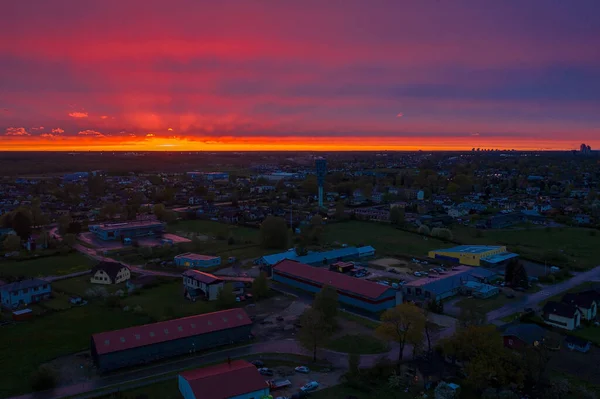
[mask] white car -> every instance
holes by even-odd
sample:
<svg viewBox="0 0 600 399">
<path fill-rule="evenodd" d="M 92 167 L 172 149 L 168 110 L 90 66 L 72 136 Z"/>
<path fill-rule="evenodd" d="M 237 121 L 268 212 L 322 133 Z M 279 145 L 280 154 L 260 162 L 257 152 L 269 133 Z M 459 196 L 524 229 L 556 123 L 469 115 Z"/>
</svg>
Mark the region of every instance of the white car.
<svg viewBox="0 0 600 399">
<path fill-rule="evenodd" d="M 319 383 L 315 381 L 310 381 L 312 382 L 309 382 L 300 388 L 300 390 L 304 392 L 308 392 L 316 389 L 319 387 Z"/>
<path fill-rule="evenodd" d="M 422 276 L 421 275 L 421 273 L 417 271 L 418 272 L 414 272 L 414 275 L 418 277 Z"/>
<path fill-rule="evenodd" d="M 300 373 L 307 374 L 311 371 L 310 370 L 307 366 L 297 366 L 296 368 L 295 366 L 295 371 Z"/>
</svg>

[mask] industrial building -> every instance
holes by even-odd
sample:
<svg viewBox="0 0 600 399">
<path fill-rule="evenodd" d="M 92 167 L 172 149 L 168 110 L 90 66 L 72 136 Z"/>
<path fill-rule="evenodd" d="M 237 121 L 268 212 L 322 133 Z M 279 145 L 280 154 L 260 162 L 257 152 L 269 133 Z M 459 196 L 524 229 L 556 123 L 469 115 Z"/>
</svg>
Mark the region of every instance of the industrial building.
<svg viewBox="0 0 600 399">
<path fill-rule="evenodd" d="M 193 253 L 184 253 L 174 257 L 174 261 L 176 266 L 193 268 L 205 268 L 219 266 L 221 263 L 221 258 L 217 256 L 213 256 L 197 254 Z"/>
<path fill-rule="evenodd" d="M 272 273 L 272 279 L 277 282 L 312 293 L 318 293 L 324 285 L 334 286 L 339 295 L 339 302 L 363 310 L 374 313 L 382 311 L 402 303 L 402 292 L 391 287 L 320 268 L 315 267 L 292 260 L 286 259 L 273 266 Z"/>
<path fill-rule="evenodd" d="M 196 270 L 191 269 L 186 271 L 182 274 L 183 278 L 184 295 L 188 299 L 195 301 L 198 299 L 203 299 L 211 301 L 216 300 L 220 291 L 224 285 L 224 280 L 208 273 L 201 272 Z"/>
<path fill-rule="evenodd" d="M 165 226 L 162 222 L 155 220 L 145 220 L 141 221 L 135 221 L 119 223 L 92 225 L 88 229 L 100 239 L 105 241 L 114 240 L 122 240 L 126 238 L 137 238 L 161 235 L 164 231 Z"/>
<path fill-rule="evenodd" d="M 101 373 L 121 368 L 139 365 L 175 356 L 182 355 L 248 340 L 250 336 L 252 322 L 244 310 L 236 308 L 228 310 L 198 315 L 161 322 L 94 334 L 91 338 L 91 353 L 95 364 Z"/>
<path fill-rule="evenodd" d="M 234 360 L 226 363 L 210 366 L 184 372 L 178 376 L 178 384 L 180 392 L 184 399 L 258 399 L 271 397 L 269 386 L 265 379 L 254 365 L 244 360 Z"/>
<path fill-rule="evenodd" d="M 428 255 L 430 258 L 435 259 L 452 264 L 459 264 L 471 266 L 497 266 L 519 256 L 513 253 L 508 252 L 506 246 L 465 245 L 461 245 L 452 248 L 430 251 Z"/>
<path fill-rule="evenodd" d="M 298 256 L 294 248 L 285 252 L 270 255 L 266 255 L 256 260 L 255 264 L 266 266 L 272 266 L 281 261 L 287 259 L 314 266 L 325 266 L 336 262 L 356 260 L 371 257 L 375 255 L 375 249 L 369 245 L 362 247 L 348 247 L 322 252 L 310 252 L 306 255 Z"/>
<path fill-rule="evenodd" d="M 405 299 L 418 302 L 439 301 L 456 295 L 469 288 L 464 286 L 469 282 L 485 283 L 490 281 L 496 274 L 492 271 L 482 268 L 474 268 L 466 266 L 457 266 L 448 271 L 443 274 L 433 274 L 423 278 L 410 282 L 403 286 L 403 290 Z"/>
</svg>

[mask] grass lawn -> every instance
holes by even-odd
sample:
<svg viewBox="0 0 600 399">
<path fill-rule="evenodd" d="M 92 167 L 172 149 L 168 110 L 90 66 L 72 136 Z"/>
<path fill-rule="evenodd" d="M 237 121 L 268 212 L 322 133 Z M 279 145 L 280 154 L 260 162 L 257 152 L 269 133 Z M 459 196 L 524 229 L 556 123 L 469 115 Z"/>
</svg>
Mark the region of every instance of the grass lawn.
<svg viewBox="0 0 600 399">
<path fill-rule="evenodd" d="M 259 243 L 259 230 L 246 227 L 236 226 L 208 220 L 183 220 L 167 227 L 168 232 L 176 234 L 178 231 L 183 232 L 192 232 L 214 237 L 227 239 L 230 234 L 238 241 L 251 241 L 254 243 Z"/>
<path fill-rule="evenodd" d="M 599 237 L 591 235 L 589 229 L 568 227 L 560 228 L 537 228 L 514 230 L 507 229 L 499 230 L 485 230 L 481 232 L 482 236 L 478 237 L 476 229 L 464 227 L 453 227 L 454 239 L 466 244 L 476 244 L 507 245 L 509 250 L 532 259 L 543 262 L 546 253 L 560 253 L 565 257 L 564 261 L 556 260 L 548 260 L 549 264 L 555 264 L 559 266 L 568 266 L 574 269 L 588 269 L 599 265 L 600 253 Z"/>
<path fill-rule="evenodd" d="M 425 237 L 412 233 L 397 229 L 390 225 L 370 222 L 356 221 L 348 221 L 350 222 L 335 223 L 326 225 L 325 232 L 325 242 L 331 244 L 335 243 L 352 245 L 356 246 L 361 245 L 372 245 L 376 250 L 378 256 L 385 255 L 393 256 L 397 254 L 411 256 L 427 256 L 428 251 L 436 249 L 445 248 L 454 246 L 431 237 Z"/>
<path fill-rule="evenodd" d="M 92 304 L 80 307 L 74 307 L 68 310 L 50 314 L 24 322 L 0 327 L 1 331 L 0 348 L 1 359 L 0 364 L 0 398 L 30 391 L 29 376 L 39 365 L 58 357 L 84 350 L 89 349 L 91 334 L 104 331 L 123 328 L 146 323 L 150 320 L 146 316 L 123 312 L 118 309 L 111 309 L 99 304 Z"/>
<path fill-rule="evenodd" d="M 142 289 L 138 294 L 130 295 L 123 299 L 123 304 L 134 308 L 140 305 L 143 313 L 148 315 L 157 320 L 176 318 L 216 311 L 215 303 L 200 300 L 195 302 L 190 301 L 184 298 L 181 281 L 178 280 L 173 282 L 166 282 L 157 286 L 146 289 Z"/>
<path fill-rule="evenodd" d="M 326 348 L 334 351 L 347 353 L 362 354 L 374 354 L 386 352 L 388 351 L 388 346 L 386 343 L 379 339 L 370 335 L 360 334 L 348 334 L 331 340 L 327 343 Z"/>
<path fill-rule="evenodd" d="M 92 266 L 92 261 L 88 258 L 78 253 L 72 253 L 67 255 L 59 255 L 23 261 L 12 261 L 0 262 L 0 274 L 5 275 L 31 277 L 53 276 L 64 275 L 89 270 Z"/>
<path fill-rule="evenodd" d="M 86 296 L 86 291 L 91 288 L 104 288 L 109 293 L 113 293 L 118 290 L 122 290 L 128 292 L 125 283 L 114 285 L 108 285 L 94 284 L 90 282 L 90 276 L 87 275 L 61 280 L 52 283 L 53 290 L 63 292 L 67 294 L 81 296 Z"/>
<path fill-rule="evenodd" d="M 341 311 L 339 313 L 338 311 L 338 316 L 342 317 L 348 320 L 355 322 L 364 326 L 368 328 L 375 329 L 379 326 L 380 322 L 367 318 L 357 315 L 349 312 Z"/>
<path fill-rule="evenodd" d="M 515 298 L 507 298 L 504 294 L 499 294 L 493 297 L 485 299 L 475 298 L 466 298 L 462 299 L 456 303 L 456 306 L 462 309 L 477 309 L 485 313 L 492 311 L 501 307 L 512 301 L 519 300 Z"/>
<path fill-rule="evenodd" d="M 573 335 L 589 341 L 596 345 L 600 345 L 600 326 L 592 326 L 584 327 L 584 328 L 573 331 Z"/>
</svg>

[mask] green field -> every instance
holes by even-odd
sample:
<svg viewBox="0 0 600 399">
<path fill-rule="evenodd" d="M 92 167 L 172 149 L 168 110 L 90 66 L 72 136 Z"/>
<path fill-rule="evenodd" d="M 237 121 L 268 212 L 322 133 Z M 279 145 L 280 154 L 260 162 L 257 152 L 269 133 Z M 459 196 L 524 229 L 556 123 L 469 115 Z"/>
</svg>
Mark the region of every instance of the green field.
<svg viewBox="0 0 600 399">
<path fill-rule="evenodd" d="M 348 334 L 331 340 L 327 343 L 326 348 L 334 351 L 347 353 L 362 354 L 374 354 L 387 352 L 389 348 L 387 344 L 381 340 L 370 335 L 360 334 Z"/>
<path fill-rule="evenodd" d="M 181 281 L 177 281 L 164 283 L 157 286 L 139 291 L 139 295 L 130 295 L 122 300 L 123 305 L 129 305 L 132 309 L 139 305 L 142 309 L 141 312 L 148 315 L 156 320 L 170 319 L 211 312 L 217 310 L 214 302 L 208 302 L 200 300 L 193 302 L 184 298 Z"/>
<path fill-rule="evenodd" d="M 99 304 L 92 304 L 51 314 L 20 323 L 0 327 L 1 331 L 0 348 L 1 359 L 0 366 L 0 397 L 7 396 L 30 391 L 29 376 L 39 365 L 58 357 L 89 349 L 91 334 L 104 331 L 123 328 L 144 323 L 149 321 L 146 316 L 123 312 L 119 309 L 111 309 Z"/>
<path fill-rule="evenodd" d="M 245 227 L 238 226 L 207 220 L 184 220 L 168 226 L 167 230 L 171 233 L 183 232 L 187 233 L 192 232 L 213 237 L 217 239 L 227 239 L 231 235 L 235 239 L 242 242 L 247 241 L 254 243 L 258 243 L 259 237 L 259 230 Z"/>
<path fill-rule="evenodd" d="M 74 253 L 66 255 L 60 255 L 22 261 L 6 261 L 0 262 L 0 275 L 31 277 L 54 276 L 64 275 L 88 270 L 92 267 L 93 263 L 90 259 L 78 253 Z"/>
<path fill-rule="evenodd" d="M 475 229 L 463 227 L 452 228 L 454 239 L 465 244 L 475 244 L 506 245 L 510 251 L 517 253 L 525 257 L 541 262 L 547 261 L 549 265 L 568 266 L 574 269 L 588 269 L 600 265 L 600 236 L 592 235 L 593 230 L 588 229 L 567 227 L 561 228 L 536 228 L 513 230 L 485 230 L 478 233 Z"/>
<path fill-rule="evenodd" d="M 563 296 L 568 293 L 573 293 L 588 290 L 592 288 L 592 282 L 587 282 L 580 284 L 568 290 L 554 296 L 546 298 L 545 300 L 539 303 L 539 307 L 543 307 L 546 303 L 551 301 L 560 302 Z"/>
<path fill-rule="evenodd" d="M 340 311 L 337 315 L 343 318 L 357 323 L 368 328 L 372 329 L 376 329 L 380 324 L 380 322 L 348 312 L 344 311 Z"/>
<path fill-rule="evenodd" d="M 329 244 L 344 244 L 356 246 L 361 245 L 370 245 L 375 248 L 378 256 L 385 255 L 392 256 L 396 255 L 415 256 L 425 257 L 430 250 L 445 248 L 453 246 L 431 237 L 425 237 L 412 233 L 397 229 L 390 225 L 370 222 L 354 221 L 348 222 L 328 224 L 325 229 L 325 241 Z"/>
<path fill-rule="evenodd" d="M 380 388 L 373 391 L 365 392 L 355 389 L 345 384 L 338 385 L 315 392 L 310 394 L 310 399 L 344 399 L 351 396 L 360 399 L 386 398 L 387 399 L 411 399 L 417 397 L 414 393 L 404 393 L 403 390 L 389 388 L 385 382 L 382 383 Z"/>
<path fill-rule="evenodd" d="M 462 309 L 475 309 L 481 312 L 486 313 L 499 308 L 511 302 L 520 301 L 516 298 L 507 298 L 504 294 L 499 294 L 493 297 L 484 299 L 480 298 L 466 298 L 462 299 L 454 305 Z"/>
</svg>

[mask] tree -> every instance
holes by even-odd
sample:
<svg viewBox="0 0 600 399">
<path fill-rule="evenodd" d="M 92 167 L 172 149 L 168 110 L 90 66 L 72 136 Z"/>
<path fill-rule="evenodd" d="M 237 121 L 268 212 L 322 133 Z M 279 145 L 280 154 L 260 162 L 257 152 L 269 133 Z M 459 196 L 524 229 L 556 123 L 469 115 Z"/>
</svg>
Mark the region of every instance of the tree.
<svg viewBox="0 0 600 399">
<path fill-rule="evenodd" d="M 252 292 L 255 298 L 258 299 L 267 297 L 269 293 L 269 289 L 267 277 L 265 273 L 260 273 L 258 277 L 255 278 L 252 284 Z"/>
<path fill-rule="evenodd" d="M 264 248 L 275 249 L 286 249 L 288 242 L 288 229 L 285 220 L 279 217 L 272 216 L 268 216 L 261 224 L 260 229 L 261 244 Z"/>
<path fill-rule="evenodd" d="M 404 225 L 405 219 L 405 212 L 403 208 L 396 206 L 391 209 L 390 214 L 390 222 L 395 225 L 400 226 Z"/>
<path fill-rule="evenodd" d="M 317 244 L 321 241 L 323 233 L 323 218 L 319 215 L 315 215 L 311 218 L 310 222 L 308 234 L 308 241 Z"/>
<path fill-rule="evenodd" d="M 14 234 L 8 234 L 4 239 L 2 242 L 2 246 L 4 250 L 8 252 L 19 251 L 21 247 L 21 240 L 19 236 Z"/>
<path fill-rule="evenodd" d="M 339 300 L 336 289 L 326 284 L 316 295 L 313 303 L 311 307 L 323 315 L 324 320 L 333 331 L 337 325 L 337 321 L 336 318 L 338 314 Z"/>
<path fill-rule="evenodd" d="M 58 226 L 58 231 L 61 236 L 63 236 L 68 233 L 68 231 L 69 227 L 72 222 L 72 218 L 69 214 L 65 214 L 60 216 L 57 222 Z"/>
<path fill-rule="evenodd" d="M 458 319 L 459 327 L 464 328 L 471 326 L 478 326 L 487 324 L 487 315 L 482 309 L 476 308 L 465 307 L 461 309 Z"/>
<path fill-rule="evenodd" d="M 63 237 L 63 241 L 69 248 L 73 248 L 76 242 L 76 236 L 70 232 Z"/>
<path fill-rule="evenodd" d="M 510 285 L 514 287 L 519 287 L 528 288 L 529 284 L 528 274 L 523 264 L 517 260 L 513 259 L 506 265 L 505 272 L 505 282 Z"/>
<path fill-rule="evenodd" d="M 50 243 L 50 236 L 48 232 L 46 231 L 42 231 L 38 237 L 36 241 L 36 244 L 40 247 L 44 248 L 48 248 Z"/>
<path fill-rule="evenodd" d="M 386 339 L 396 341 L 400 345 L 397 366 L 399 368 L 402 362 L 404 349 L 407 342 L 417 342 L 419 337 L 423 339 L 425 321 L 425 317 L 421 309 L 414 305 L 409 303 L 404 303 L 387 310 L 381 315 L 381 325 L 376 329 L 377 333 Z"/>
<path fill-rule="evenodd" d="M 343 202 L 340 201 L 336 203 L 335 212 L 334 216 L 336 220 L 345 220 L 347 216 L 345 213 L 345 207 Z"/>
<path fill-rule="evenodd" d="M 444 240 L 448 240 L 448 241 L 453 239 L 453 236 L 452 231 L 446 228 L 433 228 L 431 231 L 431 236 L 439 238 Z"/>
<path fill-rule="evenodd" d="M 53 369 L 49 367 L 45 366 L 40 366 L 37 370 L 33 372 L 30 378 L 31 388 L 35 391 L 40 391 L 47 390 L 51 389 L 55 387 L 57 383 L 57 376 Z"/>
<path fill-rule="evenodd" d="M 418 233 L 424 235 L 428 235 L 430 234 L 430 230 L 428 226 L 423 224 L 420 227 L 419 225 Z"/>
<path fill-rule="evenodd" d="M 229 309 L 235 306 L 236 302 L 236 298 L 233 290 L 233 286 L 229 283 L 224 285 L 222 289 L 218 292 L 216 303 L 218 308 L 222 310 Z"/>
<path fill-rule="evenodd" d="M 166 214 L 166 209 L 164 205 L 165 204 L 155 204 L 153 208 L 153 212 L 154 214 L 157 218 L 158 219 L 162 221 L 164 218 Z"/>
<path fill-rule="evenodd" d="M 12 227 L 18 236 L 23 240 L 27 240 L 31 234 L 32 228 L 32 223 L 31 218 L 28 211 L 22 210 L 17 210 L 12 218 Z"/>
<path fill-rule="evenodd" d="M 348 356 L 348 373 L 352 376 L 356 376 L 360 371 L 360 355 L 356 353 L 350 353 Z"/>
<path fill-rule="evenodd" d="M 329 339 L 332 333 L 330 326 L 323 317 L 322 313 L 312 308 L 308 308 L 300 317 L 299 321 L 302 328 L 299 330 L 298 339 L 301 345 L 313 352 L 313 361 L 316 361 L 317 349 L 325 344 Z"/>
</svg>

